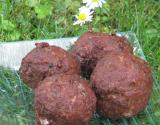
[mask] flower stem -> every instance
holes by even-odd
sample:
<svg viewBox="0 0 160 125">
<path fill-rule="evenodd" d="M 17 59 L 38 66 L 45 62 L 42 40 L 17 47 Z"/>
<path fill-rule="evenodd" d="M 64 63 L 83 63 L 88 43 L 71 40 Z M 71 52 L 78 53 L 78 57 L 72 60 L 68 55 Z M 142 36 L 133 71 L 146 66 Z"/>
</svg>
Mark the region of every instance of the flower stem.
<svg viewBox="0 0 160 125">
<path fill-rule="evenodd" d="M 88 31 L 91 32 L 93 31 L 92 24 L 90 23 L 88 23 Z"/>
</svg>

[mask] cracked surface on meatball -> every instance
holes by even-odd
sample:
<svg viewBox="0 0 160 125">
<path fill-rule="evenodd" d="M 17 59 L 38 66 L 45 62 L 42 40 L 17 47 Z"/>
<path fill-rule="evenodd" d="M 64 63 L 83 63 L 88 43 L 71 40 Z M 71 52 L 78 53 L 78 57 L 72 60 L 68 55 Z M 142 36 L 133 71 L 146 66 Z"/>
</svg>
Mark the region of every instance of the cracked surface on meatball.
<svg viewBox="0 0 160 125">
<path fill-rule="evenodd" d="M 81 65 L 82 75 L 87 77 L 88 79 L 90 76 L 90 75 L 92 72 L 97 63 L 98 60 L 102 58 L 105 54 L 112 51 L 120 53 L 122 52 L 129 53 L 133 53 L 133 50 L 131 46 L 127 40 L 127 39 L 123 37 L 119 37 L 113 34 L 111 35 L 105 33 L 93 32 L 87 32 L 83 34 L 82 34 L 78 40 L 76 42 L 71 51 L 71 52 L 79 61 Z"/>
<path fill-rule="evenodd" d="M 36 48 L 35 48 L 23 58 L 20 69 L 20 73 L 22 78 L 24 82 L 32 88 L 36 88 L 41 80 L 42 80 L 48 76 L 54 75 L 55 74 L 59 74 L 63 73 L 68 74 L 79 74 L 80 70 L 79 62 L 71 55 L 66 51 L 61 48 L 54 46 L 49 46 L 48 43 L 36 43 Z"/>
<path fill-rule="evenodd" d="M 89 122 L 93 116 L 95 112 L 96 108 L 96 97 L 94 93 L 90 87 L 87 80 L 84 80 L 79 77 L 81 76 L 75 75 L 55 75 L 51 77 L 47 77 L 44 81 L 43 80 L 40 86 L 35 89 L 35 100 L 36 120 L 36 125 L 42 125 L 46 123 L 48 125 L 84 125 L 84 124 Z"/>
<path fill-rule="evenodd" d="M 142 111 L 143 111 L 147 104 L 151 93 L 152 87 L 152 81 L 153 83 L 152 74 L 149 66 L 146 62 L 139 58 L 131 54 L 127 54 L 123 53 L 119 54 L 115 53 L 108 53 L 105 57 L 100 60 L 96 66 L 91 76 L 91 82 L 92 86 L 96 93 L 97 97 L 97 109 L 101 116 L 108 117 L 112 119 L 116 119 L 127 118 L 135 115 Z"/>
<path fill-rule="evenodd" d="M 97 61 L 103 57 L 106 53 L 114 51 L 115 52 L 122 53 L 120 52 L 129 53 L 133 53 L 133 50 L 130 44 L 127 39 L 123 37 L 119 37 L 114 34 L 110 35 L 105 33 L 93 32 L 87 32 L 83 34 L 82 34 L 78 40 L 76 42 L 71 51 L 71 52 L 79 61 L 81 65 L 82 74 L 85 76 L 89 77 L 97 63 Z"/>
</svg>

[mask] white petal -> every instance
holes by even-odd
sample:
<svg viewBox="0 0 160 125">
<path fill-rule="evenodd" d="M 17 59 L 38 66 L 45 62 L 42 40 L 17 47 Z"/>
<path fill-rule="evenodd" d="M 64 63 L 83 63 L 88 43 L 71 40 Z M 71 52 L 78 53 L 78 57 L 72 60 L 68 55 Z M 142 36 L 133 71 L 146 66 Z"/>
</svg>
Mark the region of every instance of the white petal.
<svg viewBox="0 0 160 125">
<path fill-rule="evenodd" d="M 101 0 L 102 3 L 106 3 L 106 0 Z"/>
<path fill-rule="evenodd" d="M 102 7 L 102 2 L 99 2 L 98 5 L 100 7 Z"/>
<path fill-rule="evenodd" d="M 84 24 L 80 23 L 80 27 L 81 26 Z"/>
<path fill-rule="evenodd" d="M 91 9 L 95 9 L 97 7 L 102 7 L 102 4 L 106 2 L 105 0 L 100 0 L 97 2 L 93 2 L 92 0 L 88 0 L 86 4 L 87 4 L 87 6 Z"/>
<path fill-rule="evenodd" d="M 72 24 L 75 25 L 76 25 L 80 23 L 81 22 L 77 21 Z"/>
<path fill-rule="evenodd" d="M 83 3 L 87 3 L 89 1 L 87 0 L 83 0 Z"/>
<path fill-rule="evenodd" d="M 91 16 L 88 16 L 86 20 L 87 21 L 91 20 L 93 18 L 92 14 Z"/>
<path fill-rule="evenodd" d="M 78 19 L 78 15 L 75 15 L 76 19 Z"/>
<path fill-rule="evenodd" d="M 89 7 L 83 6 L 80 8 L 79 9 L 79 13 L 89 13 L 91 10 Z"/>
</svg>

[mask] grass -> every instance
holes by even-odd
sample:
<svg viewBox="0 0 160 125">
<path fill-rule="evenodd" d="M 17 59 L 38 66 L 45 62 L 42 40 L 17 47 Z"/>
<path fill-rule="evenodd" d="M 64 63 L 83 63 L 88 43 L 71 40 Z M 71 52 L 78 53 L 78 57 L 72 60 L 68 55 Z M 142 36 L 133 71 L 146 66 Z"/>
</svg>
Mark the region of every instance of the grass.
<svg viewBox="0 0 160 125">
<path fill-rule="evenodd" d="M 118 124 L 130 124 L 136 125 L 141 124 L 143 125 L 152 123 L 153 125 L 157 125 L 158 121 L 156 118 L 156 116 L 160 117 L 160 111 L 158 110 L 160 106 L 160 95 L 159 97 L 160 89 L 160 33 L 159 35 L 160 29 L 160 1 L 158 0 L 106 0 L 108 1 L 101 10 L 97 9 L 95 13 L 94 20 L 92 23 L 92 27 L 94 31 L 108 32 L 127 31 L 131 31 L 135 32 L 138 38 L 143 49 L 144 53 L 154 72 L 155 81 L 154 88 L 154 92 L 150 102 L 152 102 L 146 110 L 142 114 L 135 118 L 131 119 L 127 122 L 124 120 Z M 80 0 L 59 0 L 55 1 L 51 0 L 41 0 L 40 4 L 38 0 L 0 0 L 0 41 L 5 42 L 3 41 L 10 42 L 8 41 L 39 39 L 49 39 L 65 37 L 76 36 L 88 30 L 88 25 L 81 27 L 72 25 L 74 20 L 73 15 L 78 11 L 78 7 L 80 7 Z M 20 80 L 16 72 L 12 71 L 12 72 L 2 68 L 1 67 L 0 76 L 0 125 L 7 125 L 14 124 L 16 125 L 24 123 L 29 125 L 34 123 L 34 121 L 30 121 L 28 124 L 27 118 L 32 117 L 34 118 L 32 110 L 32 97 L 31 90 L 22 84 L 20 84 Z M 105 125 L 109 125 L 110 122 L 102 122 L 106 120 L 103 120 L 99 123 L 99 119 L 94 121 L 94 124 L 99 125 L 99 124 Z M 27 110 L 22 110 L 21 104 L 26 106 Z M 21 89 L 24 90 L 24 96 L 22 96 Z M 22 98 L 20 102 L 16 102 L 18 98 Z M 18 114 L 19 119 L 12 114 L 14 114 Z M 8 118 L 6 118 L 4 113 L 8 114 Z M 13 89 L 14 86 L 17 86 L 16 89 Z M 137 122 L 137 119 L 143 119 L 141 120 Z M 8 100 L 6 100 L 6 93 L 7 95 Z M 145 120 L 140 117 L 145 117 Z M 25 117 L 19 117 L 20 116 L 27 116 Z"/>
<path fill-rule="evenodd" d="M 0 67 L 0 107 L 0 125 L 32 125 L 34 124 L 33 99 L 34 94 L 33 91 L 23 84 L 22 83 L 18 74 L 16 71 L 14 71 Z"/>
</svg>

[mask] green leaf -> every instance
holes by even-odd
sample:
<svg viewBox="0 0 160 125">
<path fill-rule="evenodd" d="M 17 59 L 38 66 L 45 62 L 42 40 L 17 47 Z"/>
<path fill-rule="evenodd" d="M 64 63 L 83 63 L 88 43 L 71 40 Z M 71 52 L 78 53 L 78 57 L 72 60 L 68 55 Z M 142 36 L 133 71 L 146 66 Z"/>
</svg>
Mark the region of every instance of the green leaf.
<svg viewBox="0 0 160 125">
<path fill-rule="evenodd" d="M 21 34 L 17 31 L 14 31 L 10 33 L 9 36 L 12 41 L 18 40 L 19 39 Z"/>
<path fill-rule="evenodd" d="M 27 0 L 25 3 L 26 5 L 30 7 L 35 7 L 38 3 L 39 5 L 39 0 Z"/>
<path fill-rule="evenodd" d="M 78 10 L 79 6 L 80 8 L 81 3 L 77 1 L 72 1 L 72 3 L 69 8 L 70 10 L 74 12 L 76 10 Z"/>
<path fill-rule="evenodd" d="M 65 0 L 65 7 L 68 8 L 71 4 L 72 6 L 72 2 L 74 1 L 70 0 Z"/>
<path fill-rule="evenodd" d="M 11 21 L 2 19 L 1 24 L 1 29 L 9 31 L 13 31 L 15 27 L 15 26 Z"/>
<path fill-rule="evenodd" d="M 147 35 L 148 33 L 148 37 L 156 37 L 156 35 L 158 32 L 158 30 L 156 29 L 150 28 L 152 29 L 147 29 L 146 32 Z"/>
<path fill-rule="evenodd" d="M 102 10 L 105 10 L 110 11 L 110 6 L 107 1 L 103 6 Z"/>
<path fill-rule="evenodd" d="M 160 111 L 157 111 L 153 114 L 155 114 L 155 116 L 160 117 Z"/>
<path fill-rule="evenodd" d="M 0 4 L 0 14 L 2 14 L 2 4 Z"/>
<path fill-rule="evenodd" d="M 98 16 L 95 17 L 94 24 L 98 24 L 101 19 L 100 16 L 96 15 Z"/>
<path fill-rule="evenodd" d="M 51 4 L 47 4 L 41 5 L 41 4 L 35 7 L 35 12 L 36 12 L 39 19 L 45 18 L 47 16 L 52 14 L 53 6 Z"/>
</svg>

